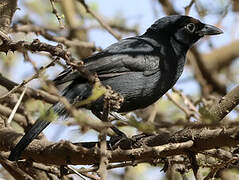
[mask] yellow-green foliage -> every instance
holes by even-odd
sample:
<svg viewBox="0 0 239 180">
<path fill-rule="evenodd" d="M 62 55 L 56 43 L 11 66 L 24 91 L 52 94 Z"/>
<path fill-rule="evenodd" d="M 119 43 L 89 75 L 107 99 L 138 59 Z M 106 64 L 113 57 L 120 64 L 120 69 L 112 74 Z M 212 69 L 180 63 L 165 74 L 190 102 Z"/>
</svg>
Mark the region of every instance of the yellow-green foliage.
<svg viewBox="0 0 239 180">
<path fill-rule="evenodd" d="M 152 123 L 148 122 L 141 122 L 134 119 L 132 119 L 129 121 L 129 125 L 132 126 L 136 128 L 140 131 L 146 133 L 151 133 L 155 131 L 155 127 Z"/>
<path fill-rule="evenodd" d="M 47 104 L 42 102 L 43 101 L 36 100 L 38 101 L 34 100 L 29 100 L 25 105 L 26 109 L 32 116 L 36 116 L 47 121 L 55 121 L 53 120 L 57 119 L 57 115 L 56 114 L 52 109 L 48 110 L 50 106 L 50 105 Z"/>
<path fill-rule="evenodd" d="M 199 106 L 199 112 L 201 115 L 201 120 L 202 118 L 203 122 L 208 123 L 210 123 L 214 121 L 215 120 L 215 116 L 214 118 L 208 110 L 208 107 L 207 107 L 203 105 L 204 106 L 200 105 L 202 106 Z"/>
<path fill-rule="evenodd" d="M 99 83 L 98 82 L 93 85 L 92 94 L 86 99 L 76 103 L 75 105 L 76 107 L 80 107 L 90 104 L 95 101 L 106 93 L 107 89 L 106 91 L 106 88 Z"/>
<path fill-rule="evenodd" d="M 57 115 L 56 114 L 53 110 L 54 109 L 48 109 L 48 110 L 44 108 L 44 110 L 43 108 L 40 112 L 40 117 L 38 118 L 46 121 L 50 121 L 51 122 L 56 120 L 57 119 Z"/>
</svg>

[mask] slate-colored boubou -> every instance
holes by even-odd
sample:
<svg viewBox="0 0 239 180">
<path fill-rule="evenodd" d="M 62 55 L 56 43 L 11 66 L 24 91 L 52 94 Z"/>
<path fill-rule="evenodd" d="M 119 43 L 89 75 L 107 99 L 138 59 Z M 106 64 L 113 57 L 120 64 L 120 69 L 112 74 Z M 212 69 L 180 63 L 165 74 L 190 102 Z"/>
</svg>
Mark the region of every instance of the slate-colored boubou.
<svg viewBox="0 0 239 180">
<path fill-rule="evenodd" d="M 214 35 L 223 33 L 220 29 L 214 26 L 202 23 L 198 20 L 188 16 L 176 15 L 164 17 L 158 20 L 142 35 L 124 39 L 110 46 L 104 50 L 85 59 L 85 67 L 91 72 L 96 72 L 103 85 L 108 85 L 116 92 L 123 96 L 124 100 L 118 112 L 126 112 L 147 107 L 156 101 L 171 88 L 172 88 L 182 73 L 184 67 L 186 54 L 190 47 L 205 35 Z M 54 81 L 56 85 L 71 82 L 64 90 L 62 94 L 72 103 L 85 99 L 91 95 L 92 87 L 83 76 L 82 77 L 80 72 L 73 71 L 70 67 L 60 74 Z M 51 122 L 38 119 L 26 134 L 22 138 L 16 146 L 11 152 L 9 159 L 13 161 L 18 159 L 23 151 L 33 139 L 37 137 L 41 131 L 48 126 Z M 101 112 L 103 108 L 103 98 L 99 98 L 98 100 L 86 107 L 94 112 Z M 60 115 L 65 113 L 63 104 L 58 103 L 51 107 L 54 111 Z"/>
</svg>

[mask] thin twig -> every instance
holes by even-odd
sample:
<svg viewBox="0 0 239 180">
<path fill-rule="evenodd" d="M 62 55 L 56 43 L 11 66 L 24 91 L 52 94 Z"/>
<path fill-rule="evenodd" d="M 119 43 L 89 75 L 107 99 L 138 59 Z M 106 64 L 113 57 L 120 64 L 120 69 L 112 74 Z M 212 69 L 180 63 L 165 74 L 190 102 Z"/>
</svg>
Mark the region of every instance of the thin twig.
<svg viewBox="0 0 239 180">
<path fill-rule="evenodd" d="M 14 117 L 13 118 L 18 124 L 24 128 L 27 127 L 27 122 L 26 118 L 22 115 L 18 113 L 15 113 Z M 11 109 L 0 104 L 0 114 L 4 116 L 9 117 L 12 111 Z M 6 123 L 7 125 L 7 120 Z"/>
<path fill-rule="evenodd" d="M 50 0 L 50 1 L 52 8 L 52 13 L 55 14 L 56 17 L 60 25 L 60 29 L 61 27 L 63 30 L 64 26 L 62 22 L 62 17 L 59 16 L 61 15 L 59 15 L 55 6 L 54 0 Z"/>
<path fill-rule="evenodd" d="M 174 103 L 177 107 L 185 113 L 187 117 L 187 119 L 191 119 L 189 118 L 193 116 L 193 112 L 188 109 L 184 107 L 180 104 L 168 93 L 166 93 L 166 95 L 170 101 Z"/>
<path fill-rule="evenodd" d="M 188 5 L 184 8 L 185 10 L 185 15 L 189 15 L 190 10 L 192 6 L 195 2 L 195 0 L 190 0 L 192 1 L 188 4 L 190 5 Z"/>
<path fill-rule="evenodd" d="M 85 0 L 78 0 L 84 7 L 86 11 L 90 14 L 99 22 L 102 27 L 103 27 L 112 35 L 118 40 L 122 39 L 121 38 L 121 36 L 115 33 L 111 27 L 99 16 L 93 11 L 91 10 L 85 2 Z"/>
<path fill-rule="evenodd" d="M 198 120 L 200 120 L 200 114 L 196 108 L 191 101 L 191 100 L 188 99 L 183 93 L 179 91 L 174 88 L 172 88 L 173 92 L 177 93 L 180 97 L 182 97 L 184 102 L 187 107 L 187 108 L 184 107 L 180 104 L 168 93 L 166 93 L 166 95 L 170 101 L 171 101 L 180 109 L 186 114 L 187 119 L 191 119 L 189 118 L 193 117 Z"/>
<path fill-rule="evenodd" d="M 228 165 L 233 163 L 234 161 L 237 162 L 238 160 L 238 158 L 232 158 L 226 162 L 220 163 L 219 165 L 215 166 L 212 167 L 210 173 L 202 180 L 209 180 L 213 178 L 217 171 L 219 171 L 219 170 L 224 168 L 228 166 Z"/>
<path fill-rule="evenodd" d="M 182 97 L 183 100 L 185 104 L 188 108 L 190 111 L 194 112 L 193 115 L 197 120 L 200 120 L 200 114 L 196 107 L 194 105 L 192 101 L 185 95 L 180 91 L 174 88 L 172 88 L 173 92 L 177 93 L 180 97 Z"/>
<path fill-rule="evenodd" d="M 133 161 L 129 161 L 116 164 L 108 164 L 107 166 L 107 170 L 118 168 L 121 168 L 129 166 L 137 166 L 138 164 L 148 162 L 144 160 L 135 160 Z M 98 167 L 93 167 L 91 168 L 81 168 L 77 170 L 77 171 L 81 173 L 88 172 L 94 172 L 98 170 Z"/>
<path fill-rule="evenodd" d="M 86 180 L 77 170 L 69 165 L 66 167 L 69 168 L 71 170 L 81 178 L 81 179 Z"/>
<path fill-rule="evenodd" d="M 53 32 L 45 27 L 35 26 L 37 25 L 32 24 L 28 24 L 26 25 L 14 25 L 12 29 L 13 32 L 21 32 L 28 33 L 32 32 L 36 34 L 36 35 L 40 35 L 39 34 L 45 38 L 45 39 L 56 42 L 61 43 L 68 47 L 72 47 L 73 46 L 81 48 L 89 48 L 93 50 L 101 51 L 101 49 L 100 47 L 96 47 L 93 42 L 89 42 L 81 41 L 78 39 L 68 39 L 68 37 L 58 36 L 53 36 L 52 34 Z"/>
<path fill-rule="evenodd" d="M 200 116 L 200 114 L 196 107 L 194 105 L 192 101 L 185 95 L 180 91 L 174 88 L 172 88 L 173 92 L 177 93 L 178 94 L 183 98 L 184 102 L 189 108 L 189 109 L 193 111 L 199 116 Z"/>
<path fill-rule="evenodd" d="M 27 88 L 26 93 L 26 95 L 31 97 L 32 98 L 38 99 L 42 100 L 51 104 L 58 102 L 58 98 L 57 97 L 53 95 L 48 93 L 48 92 L 38 89 Z M 12 89 L 16 86 L 18 86 L 18 84 L 8 79 L 0 74 L 0 85 L 5 87 L 6 88 L 10 91 Z M 15 92 L 22 93 L 23 89 L 21 88 Z"/>
<path fill-rule="evenodd" d="M 19 99 L 13 109 L 7 121 L 6 127 L 7 126 L 8 127 L 12 120 L 21 102 L 26 91 L 27 87 L 25 87 L 22 93 L 19 98 Z"/>
<path fill-rule="evenodd" d="M 23 80 L 22 83 L 14 87 L 14 88 L 4 95 L 0 97 L 0 99 L 2 99 L 17 91 L 19 89 L 34 79 L 38 78 L 43 71 L 44 71 L 51 66 L 55 65 L 55 61 L 59 60 L 57 57 L 56 59 L 52 61 L 48 64 L 45 66 L 40 68 L 38 72 L 37 72 L 32 76 L 26 80 Z"/>
</svg>

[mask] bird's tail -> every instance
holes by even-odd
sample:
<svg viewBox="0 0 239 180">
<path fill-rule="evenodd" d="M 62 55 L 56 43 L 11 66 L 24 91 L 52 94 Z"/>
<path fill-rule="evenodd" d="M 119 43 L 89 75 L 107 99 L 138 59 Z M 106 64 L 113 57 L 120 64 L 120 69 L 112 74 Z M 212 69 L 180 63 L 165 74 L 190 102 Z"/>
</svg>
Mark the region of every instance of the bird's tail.
<svg viewBox="0 0 239 180">
<path fill-rule="evenodd" d="M 18 143 L 15 148 L 11 151 L 9 158 L 9 160 L 14 161 L 18 160 L 21 155 L 21 154 L 26 147 L 32 142 L 32 140 L 38 136 L 51 122 L 49 121 L 44 120 L 41 118 L 39 118 L 34 124 L 26 133 Z M 73 86 L 75 87 L 69 86 L 64 90 L 62 95 L 71 103 L 72 103 L 75 97 L 80 96 L 84 96 L 85 91 L 79 91 L 79 89 L 85 89 L 84 88 L 85 86 L 88 87 L 87 84 L 81 84 L 78 86 Z M 65 116 L 66 118 L 69 114 L 66 111 L 63 104 L 60 102 L 58 102 L 49 109 L 48 112 L 49 112 L 52 110 L 60 116 Z"/>
<path fill-rule="evenodd" d="M 30 129 L 22 138 L 11 152 L 9 158 L 7 158 L 11 161 L 15 161 L 18 160 L 21 155 L 22 151 L 31 143 L 33 139 L 37 137 L 50 123 L 50 121 L 46 121 L 41 119 L 38 119 Z"/>
<path fill-rule="evenodd" d="M 8 159 L 11 161 L 15 161 L 19 159 L 23 151 L 33 140 L 34 139 L 51 123 L 51 121 L 43 120 L 42 118 L 38 118 L 31 128 L 30 128 L 22 138 L 17 144 L 13 150 L 12 150 Z M 64 107 L 63 104 L 62 104 L 58 102 L 47 111 L 49 112 L 52 110 L 58 114 L 59 114 L 63 113 L 64 109 L 63 111 Z"/>
</svg>

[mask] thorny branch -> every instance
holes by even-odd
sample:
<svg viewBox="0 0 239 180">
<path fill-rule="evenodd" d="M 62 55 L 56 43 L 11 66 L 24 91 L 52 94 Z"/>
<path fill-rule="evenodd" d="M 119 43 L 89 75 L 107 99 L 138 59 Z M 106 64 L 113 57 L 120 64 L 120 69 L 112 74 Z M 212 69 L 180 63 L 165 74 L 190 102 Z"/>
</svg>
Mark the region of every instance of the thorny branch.
<svg viewBox="0 0 239 180">
<path fill-rule="evenodd" d="M 6 94 L 1 97 L 0 98 L 1 99 L 2 99 L 17 91 L 19 89 L 24 86 L 28 83 L 34 79 L 39 78 L 41 73 L 51 66 L 53 66 L 58 59 L 57 57 L 55 60 L 51 62 L 47 65 L 43 67 L 40 68 L 39 71 L 38 71 L 31 77 L 26 80 L 25 80 L 20 84 L 16 86 L 12 89 Z"/>
<path fill-rule="evenodd" d="M 82 61 L 78 61 L 74 58 L 71 55 L 71 53 L 63 49 L 64 48 L 60 45 L 55 46 L 45 43 L 40 42 L 38 39 L 36 39 L 32 42 L 21 41 L 15 42 L 7 42 L 7 44 L 2 44 L 0 47 L 0 51 L 4 52 L 13 51 L 30 50 L 28 51 L 37 52 L 42 51 L 50 53 L 52 56 L 56 56 L 65 60 L 66 64 L 70 66 L 74 69 L 76 69 L 83 74 L 81 75 L 86 78 L 90 83 L 94 83 L 96 80 L 96 75 L 91 73 L 86 69 L 84 68 L 83 63 Z M 80 62 L 78 63 L 75 62 Z"/>
<path fill-rule="evenodd" d="M 37 34 L 37 35 L 39 34 L 48 40 L 64 44 L 67 47 L 72 47 L 72 46 L 76 47 L 85 48 L 89 48 L 93 50 L 93 51 L 96 50 L 100 51 L 101 49 L 97 47 L 95 47 L 94 43 L 89 42 L 81 41 L 77 39 L 70 40 L 66 37 L 60 36 L 54 36 L 50 33 L 54 33 L 51 30 L 46 28 L 37 26 L 33 24 L 27 24 L 23 25 L 15 24 L 12 29 L 12 32 L 21 32 L 28 33 L 32 32 Z"/>
<path fill-rule="evenodd" d="M 209 111 L 211 116 L 214 119 L 212 120 L 218 121 L 222 120 L 225 116 L 231 112 L 239 103 L 239 85 L 238 85 L 233 89 L 230 92 L 224 96 L 215 104 L 211 107 Z"/>
<path fill-rule="evenodd" d="M 238 128 L 234 128 L 226 129 L 218 128 L 213 130 L 207 129 L 186 129 L 179 132 L 173 133 L 166 135 L 164 133 L 156 135 L 141 136 L 140 139 L 137 135 L 125 140 L 120 141 L 115 149 L 108 149 L 106 153 L 109 153 L 109 162 L 120 162 L 136 160 L 142 160 L 152 162 L 157 159 L 187 153 L 185 150 L 196 153 L 206 150 L 227 146 L 230 147 L 234 147 L 239 144 L 239 135 Z M 77 143 L 73 144 L 69 142 L 52 143 L 35 139 L 25 150 L 22 156 L 24 158 L 34 159 L 34 161 L 44 163 L 50 163 L 54 162 L 55 165 L 66 164 L 93 164 L 98 162 L 101 153 L 97 145 L 100 142 L 93 142 Z M 9 129 L 0 129 L 0 135 L 5 135 L 4 137 L 9 137 L 8 141 L 0 136 L 2 144 L 0 148 L 3 151 L 7 151 L 10 147 L 14 147 L 14 145 L 21 136 L 16 137 L 17 133 Z M 68 155 L 66 157 L 61 155 L 63 151 Z"/>
<path fill-rule="evenodd" d="M 59 99 L 55 96 L 43 90 L 37 89 L 33 89 L 28 87 L 26 91 L 26 95 L 33 98 L 42 100 L 47 102 L 51 104 L 53 104 L 57 102 L 58 100 Z M 0 75 L 0 85 L 4 87 L 8 90 L 10 91 L 11 90 L 15 87 L 19 85 L 18 84 L 8 79 L 1 74 Z M 20 88 L 15 91 L 21 94 L 23 90 L 24 89 Z"/>
</svg>

